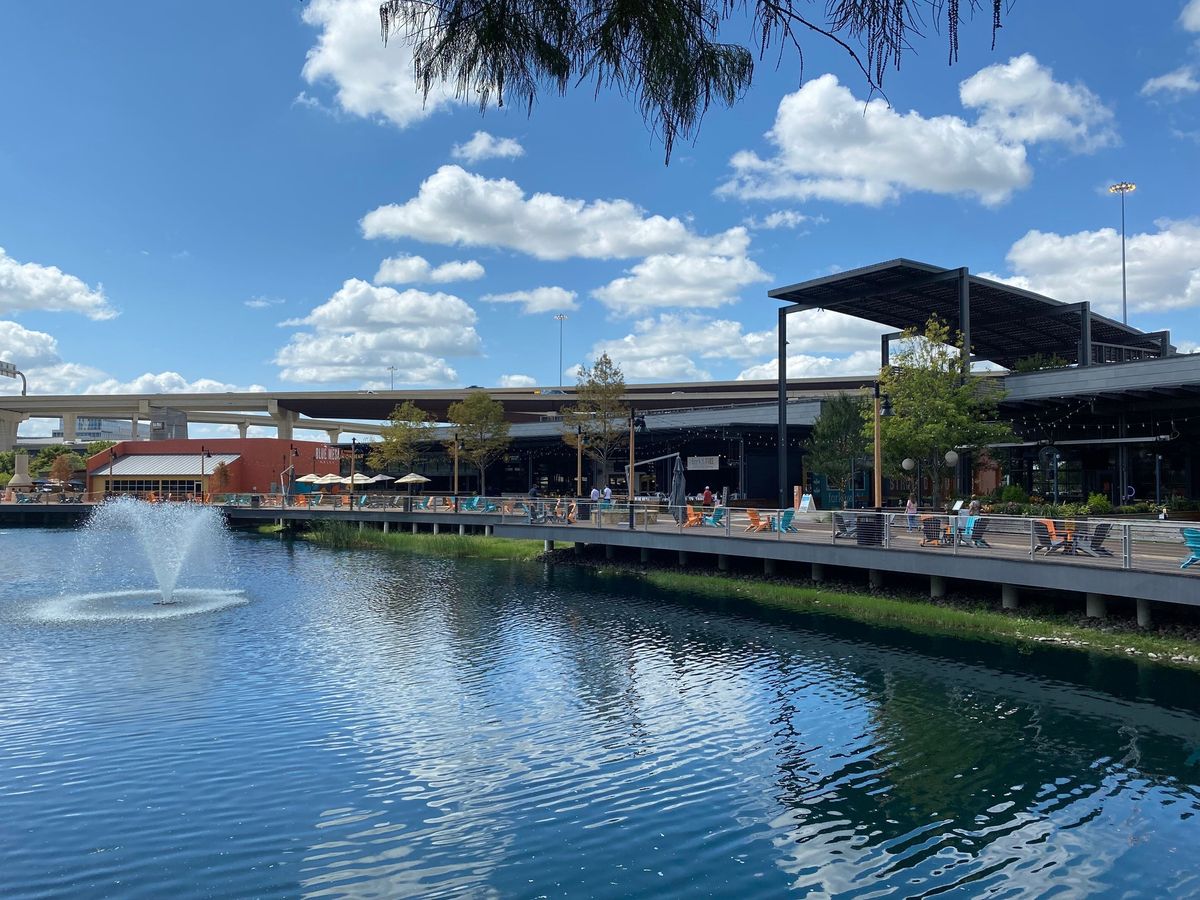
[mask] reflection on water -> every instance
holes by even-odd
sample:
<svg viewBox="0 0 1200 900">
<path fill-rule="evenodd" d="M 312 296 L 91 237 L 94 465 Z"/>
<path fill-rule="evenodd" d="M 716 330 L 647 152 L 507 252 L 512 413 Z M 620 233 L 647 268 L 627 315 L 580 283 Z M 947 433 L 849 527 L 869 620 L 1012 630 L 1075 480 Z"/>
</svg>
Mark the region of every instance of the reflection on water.
<svg viewBox="0 0 1200 900">
<path fill-rule="evenodd" d="M 839 896 L 1193 894 L 1200 725 L 1196 675 L 1073 654 L 913 636 L 816 617 L 761 613 L 656 593 L 637 583 L 530 565 L 385 557 L 246 539 L 233 548 L 238 600 L 190 615 L 93 621 L 78 615 L 47 621 L 42 561 L 67 552 L 70 534 L 14 531 L 4 535 L 13 565 L 0 602 L 0 794 L 7 834 L 0 848 L 6 896 L 80 895 L 431 896 Z"/>
</svg>

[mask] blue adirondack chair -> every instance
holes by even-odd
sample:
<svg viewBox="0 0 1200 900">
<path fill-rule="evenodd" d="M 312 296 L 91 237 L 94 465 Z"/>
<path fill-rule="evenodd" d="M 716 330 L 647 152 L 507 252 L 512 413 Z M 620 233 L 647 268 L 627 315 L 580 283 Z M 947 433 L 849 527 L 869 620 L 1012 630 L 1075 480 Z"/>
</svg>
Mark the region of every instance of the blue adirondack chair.
<svg viewBox="0 0 1200 900">
<path fill-rule="evenodd" d="M 1200 529 L 1189 528 L 1181 529 L 1182 536 L 1190 554 L 1188 558 L 1181 564 L 1180 568 L 1185 569 L 1200 562 Z"/>
<path fill-rule="evenodd" d="M 704 525 L 716 527 L 723 527 L 723 520 L 726 509 L 723 507 L 717 507 L 711 515 L 702 517 Z"/>
<path fill-rule="evenodd" d="M 795 513 L 794 509 L 789 508 L 783 512 L 777 523 L 773 526 L 773 530 L 785 533 L 791 532 L 794 533 L 799 531 L 793 524 Z"/>
</svg>

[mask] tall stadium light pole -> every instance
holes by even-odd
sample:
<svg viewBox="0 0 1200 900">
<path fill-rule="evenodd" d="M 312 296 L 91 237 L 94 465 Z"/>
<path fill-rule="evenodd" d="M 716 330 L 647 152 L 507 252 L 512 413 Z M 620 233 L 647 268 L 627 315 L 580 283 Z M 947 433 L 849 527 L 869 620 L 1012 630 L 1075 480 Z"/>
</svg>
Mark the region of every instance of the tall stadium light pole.
<svg viewBox="0 0 1200 900">
<path fill-rule="evenodd" d="M 1136 184 L 1129 182 L 1122 182 L 1109 186 L 1109 193 L 1119 194 L 1121 198 L 1121 254 L 1122 276 L 1122 323 L 1127 325 L 1127 310 L 1125 224 L 1125 195 L 1136 190 Z"/>
<path fill-rule="evenodd" d="M 554 315 L 555 320 L 560 324 L 559 347 L 558 387 L 561 391 L 563 384 L 562 380 L 563 366 L 563 323 L 568 317 L 562 313 Z"/>
<path fill-rule="evenodd" d="M 387 367 L 390 374 L 390 390 L 394 391 L 394 382 L 395 376 L 396 366 L 390 365 Z"/>
</svg>

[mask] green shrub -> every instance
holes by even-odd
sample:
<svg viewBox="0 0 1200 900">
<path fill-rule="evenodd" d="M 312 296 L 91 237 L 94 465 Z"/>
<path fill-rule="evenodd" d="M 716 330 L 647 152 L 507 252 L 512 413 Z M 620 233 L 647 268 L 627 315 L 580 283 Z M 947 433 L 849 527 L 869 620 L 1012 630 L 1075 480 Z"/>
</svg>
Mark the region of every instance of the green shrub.
<svg viewBox="0 0 1200 900">
<path fill-rule="evenodd" d="M 1106 515 L 1112 512 L 1112 505 L 1108 497 L 1100 493 L 1090 493 L 1086 503 L 1087 511 L 1092 515 Z"/>
<path fill-rule="evenodd" d="M 1003 487 L 997 492 L 996 498 L 1000 503 L 1021 504 L 1025 504 L 1029 502 L 1029 496 L 1020 485 L 1011 484 Z"/>
</svg>

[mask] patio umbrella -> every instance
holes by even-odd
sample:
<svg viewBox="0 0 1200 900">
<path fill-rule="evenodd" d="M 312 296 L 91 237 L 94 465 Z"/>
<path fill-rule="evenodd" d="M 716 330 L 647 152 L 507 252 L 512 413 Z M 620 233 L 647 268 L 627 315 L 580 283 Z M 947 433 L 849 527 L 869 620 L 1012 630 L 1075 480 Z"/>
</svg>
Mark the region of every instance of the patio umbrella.
<svg viewBox="0 0 1200 900">
<path fill-rule="evenodd" d="M 672 515 L 677 522 L 683 521 L 686 516 L 686 495 L 684 470 L 681 456 L 676 455 L 668 500 L 669 507 Z"/>
<path fill-rule="evenodd" d="M 341 475 L 330 473 L 315 479 L 312 483 L 322 485 L 342 484 L 343 482 Z"/>
<path fill-rule="evenodd" d="M 319 476 L 314 473 L 311 473 L 294 479 L 294 482 L 301 483 L 320 483 L 322 476 Z"/>
<path fill-rule="evenodd" d="M 392 481 L 395 480 L 394 478 L 385 474 L 378 474 L 373 477 L 369 480 L 376 483 Z"/>
<path fill-rule="evenodd" d="M 359 485 L 371 483 L 374 479 L 357 472 L 350 476 L 338 479 L 338 483 L 346 485 Z"/>
<path fill-rule="evenodd" d="M 430 482 L 430 479 L 417 473 L 410 473 L 396 480 L 398 484 L 422 484 Z"/>
</svg>

